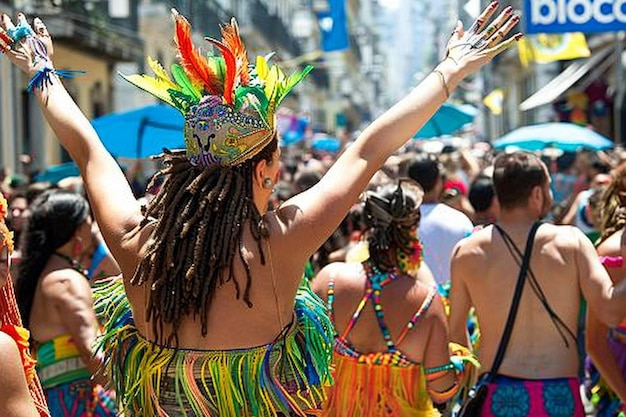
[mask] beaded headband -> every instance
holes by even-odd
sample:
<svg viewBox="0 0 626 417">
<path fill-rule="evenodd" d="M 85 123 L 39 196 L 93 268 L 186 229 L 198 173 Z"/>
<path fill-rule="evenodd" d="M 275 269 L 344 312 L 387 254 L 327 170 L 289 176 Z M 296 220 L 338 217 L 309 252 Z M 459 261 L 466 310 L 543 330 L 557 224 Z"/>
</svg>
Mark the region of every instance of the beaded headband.
<svg viewBox="0 0 626 417">
<path fill-rule="evenodd" d="M 2 194 L 0 194 L 0 248 L 6 246 L 10 255 L 14 249 L 13 237 L 13 233 L 9 231 L 5 223 L 6 216 L 8 212 L 8 205 L 6 200 Z"/>
<path fill-rule="evenodd" d="M 192 164 L 206 167 L 214 165 L 231 166 L 239 164 L 251 158 L 264 148 L 276 135 L 275 110 L 292 89 L 312 70 L 311 65 L 287 77 L 276 65 L 269 66 L 267 57 L 258 56 L 254 64 L 250 63 L 235 18 L 230 23 L 220 26 L 222 39 L 204 38 L 220 51 L 220 56 L 202 52 L 194 46 L 191 37 L 191 27 L 188 21 L 172 8 L 176 26 L 175 37 L 179 61 L 171 66 L 171 77 L 159 63 L 149 58 L 148 63 L 155 77 L 137 74 L 123 77 L 128 81 L 181 111 L 185 118 L 184 134 L 187 157 Z"/>
</svg>

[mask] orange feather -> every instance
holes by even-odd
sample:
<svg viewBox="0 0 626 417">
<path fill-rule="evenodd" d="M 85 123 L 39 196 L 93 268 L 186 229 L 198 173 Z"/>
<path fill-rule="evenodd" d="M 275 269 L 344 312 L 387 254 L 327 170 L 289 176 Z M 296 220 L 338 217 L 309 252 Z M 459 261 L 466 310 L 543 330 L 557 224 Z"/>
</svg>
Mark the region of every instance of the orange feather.
<svg viewBox="0 0 626 417">
<path fill-rule="evenodd" d="M 180 64 L 184 69 L 192 83 L 200 86 L 210 93 L 216 95 L 221 95 L 221 82 L 214 72 L 212 71 L 206 58 L 202 56 L 198 50 L 194 45 L 191 36 L 191 27 L 186 18 L 174 11 L 176 25 L 175 38 L 178 47 Z"/>
<path fill-rule="evenodd" d="M 235 80 L 237 69 L 235 57 L 231 51 L 225 44 L 215 39 L 206 37 L 205 40 L 216 46 L 220 51 L 224 59 L 226 69 L 226 73 L 224 79 L 224 84 L 223 97 L 226 103 L 230 105 L 234 104 L 235 93 L 234 95 Z"/>
<path fill-rule="evenodd" d="M 235 76 L 235 81 L 239 80 L 239 82 L 242 86 L 246 86 L 250 83 L 249 62 L 246 49 L 240 36 L 238 25 L 235 18 L 231 18 L 231 23 L 221 26 L 222 41 L 227 48 L 231 51 L 234 56 L 237 68 Z"/>
</svg>

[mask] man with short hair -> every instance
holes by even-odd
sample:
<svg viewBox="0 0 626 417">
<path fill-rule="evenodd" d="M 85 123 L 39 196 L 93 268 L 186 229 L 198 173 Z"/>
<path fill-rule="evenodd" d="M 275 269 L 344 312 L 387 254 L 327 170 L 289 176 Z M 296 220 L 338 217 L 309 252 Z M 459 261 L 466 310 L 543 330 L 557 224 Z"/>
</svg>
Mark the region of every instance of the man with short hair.
<svg viewBox="0 0 626 417">
<path fill-rule="evenodd" d="M 591 309 L 609 325 L 619 323 L 626 315 L 626 280 L 614 288 L 606 271 L 600 263 L 591 242 L 575 227 L 544 224 L 539 227 L 535 238 L 529 269 L 509 342 L 498 374 L 492 382 L 482 412 L 482 416 L 550 416 L 556 414 L 566 416 L 585 416 L 580 396 L 578 375 L 579 359 L 576 340 L 578 317 L 582 293 Z M 454 251 L 451 264 L 452 289 L 450 295 L 451 310 L 450 323 L 451 340 L 467 345 L 466 322 L 469 310 L 473 306 L 477 314 L 481 337 L 479 356 L 483 372 L 490 371 L 507 320 L 528 234 L 533 224 L 547 214 L 552 204 L 549 171 L 537 156 L 523 151 L 500 155 L 495 162 L 493 181 L 500 207 L 499 225 L 504 233 L 490 226 L 476 232 L 459 243 Z"/>
<path fill-rule="evenodd" d="M 434 154 L 417 154 L 409 164 L 407 170 L 408 176 L 420 184 L 424 190 L 424 200 L 420 209 L 421 217 L 418 234 L 423 244 L 423 255 L 426 263 L 432 271 L 436 281 L 440 285 L 447 283 L 450 278 L 449 266 L 453 248 L 458 242 L 472 231 L 473 225 L 470 219 L 463 213 L 439 201 L 444 186 L 443 169 L 438 159 Z"/>
</svg>

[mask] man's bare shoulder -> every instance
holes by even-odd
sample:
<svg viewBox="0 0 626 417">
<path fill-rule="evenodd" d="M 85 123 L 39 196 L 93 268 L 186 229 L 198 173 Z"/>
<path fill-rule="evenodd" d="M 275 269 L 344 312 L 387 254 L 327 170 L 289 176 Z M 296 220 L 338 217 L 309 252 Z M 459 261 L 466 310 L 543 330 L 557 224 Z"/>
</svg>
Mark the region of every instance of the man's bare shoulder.
<svg viewBox="0 0 626 417">
<path fill-rule="evenodd" d="M 482 257 L 486 255 L 485 248 L 488 245 L 492 242 L 493 234 L 493 226 L 487 226 L 476 230 L 470 235 L 459 241 L 453 251 L 453 259 L 465 259 L 475 257 Z"/>
<path fill-rule="evenodd" d="M 544 242 L 553 244 L 560 248 L 567 249 L 578 247 L 580 244 L 580 238 L 586 238 L 582 232 L 577 227 L 568 225 L 556 225 L 549 223 L 544 223 L 537 232 L 537 238 Z"/>
</svg>

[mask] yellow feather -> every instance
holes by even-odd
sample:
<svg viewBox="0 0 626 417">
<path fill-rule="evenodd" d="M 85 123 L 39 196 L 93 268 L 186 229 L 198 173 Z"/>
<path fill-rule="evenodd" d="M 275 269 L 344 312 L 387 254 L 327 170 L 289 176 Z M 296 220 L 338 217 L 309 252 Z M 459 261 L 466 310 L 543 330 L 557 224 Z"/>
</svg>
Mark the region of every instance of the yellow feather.
<svg viewBox="0 0 626 417">
<path fill-rule="evenodd" d="M 148 64 L 158 79 L 167 84 L 172 88 L 178 90 L 179 88 L 171 79 L 169 75 L 159 62 L 155 60 L 148 56 Z"/>
<path fill-rule="evenodd" d="M 277 84 L 279 81 L 278 67 L 274 65 L 269 72 L 267 76 L 264 88 L 267 97 L 270 102 L 274 101 L 275 96 L 277 91 Z"/>
<path fill-rule="evenodd" d="M 168 91 L 171 87 L 167 83 L 155 78 L 144 75 L 134 74 L 129 76 L 121 75 L 125 80 L 160 99 L 175 107 L 174 103 Z M 174 88 L 178 90 L 180 88 Z"/>
<path fill-rule="evenodd" d="M 256 61 L 256 65 L 255 67 L 258 77 L 263 80 L 266 80 L 268 76 L 269 72 L 269 68 L 266 59 L 262 56 L 257 56 Z"/>
</svg>

